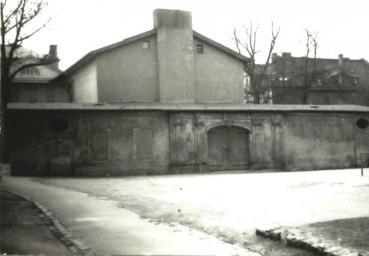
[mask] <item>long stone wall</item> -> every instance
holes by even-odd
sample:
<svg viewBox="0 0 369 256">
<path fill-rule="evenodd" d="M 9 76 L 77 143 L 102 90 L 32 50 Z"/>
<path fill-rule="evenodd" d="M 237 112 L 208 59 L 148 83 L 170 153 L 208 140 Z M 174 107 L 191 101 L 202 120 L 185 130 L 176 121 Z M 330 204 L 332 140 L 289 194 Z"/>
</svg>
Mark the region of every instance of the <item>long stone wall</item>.
<svg viewBox="0 0 369 256">
<path fill-rule="evenodd" d="M 359 123 L 369 119 L 369 113 L 294 112 L 210 111 L 109 111 L 33 110 L 12 110 L 11 115 L 11 170 L 14 175 L 100 176 L 121 175 L 137 175 L 194 172 L 206 172 L 220 170 L 261 170 L 265 169 L 282 170 L 307 170 L 357 167 L 361 164 L 361 153 L 369 152 L 369 127 L 363 128 Z M 369 153 L 364 156 L 369 160 Z"/>
</svg>

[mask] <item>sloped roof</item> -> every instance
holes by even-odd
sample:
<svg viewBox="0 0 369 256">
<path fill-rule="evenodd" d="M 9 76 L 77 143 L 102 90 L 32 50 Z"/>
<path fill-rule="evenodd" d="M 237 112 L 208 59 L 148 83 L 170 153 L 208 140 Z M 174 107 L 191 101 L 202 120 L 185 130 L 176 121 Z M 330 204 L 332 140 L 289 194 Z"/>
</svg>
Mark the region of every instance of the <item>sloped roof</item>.
<svg viewBox="0 0 369 256">
<path fill-rule="evenodd" d="M 62 73 L 62 74 L 55 78 L 55 80 L 59 79 L 62 77 L 67 76 L 73 73 L 95 58 L 97 55 L 114 49 L 128 44 L 147 37 L 156 34 L 156 29 L 154 29 L 137 35 L 132 37 L 130 37 L 118 42 L 98 49 L 92 51 L 88 53 L 75 63 Z"/>
<path fill-rule="evenodd" d="M 100 54 L 117 48 L 128 44 L 145 38 L 156 34 L 158 29 L 154 29 L 131 37 L 130 37 L 118 42 L 98 49 L 90 52 L 84 56 L 79 60 L 71 66 L 55 79 L 59 79 L 65 76 L 67 76 L 73 73 L 95 58 L 96 56 Z M 205 36 L 197 32 L 193 31 L 194 38 L 207 43 L 211 45 L 215 48 L 228 54 L 240 60 L 246 62 L 250 59 L 225 46 L 216 42 Z"/>
<path fill-rule="evenodd" d="M 227 47 L 221 44 L 216 42 L 209 38 L 195 31 L 193 31 L 193 34 L 195 38 L 211 45 L 219 50 L 220 50 L 231 55 L 232 56 L 242 61 L 249 62 L 250 60 L 249 58 Z"/>
<path fill-rule="evenodd" d="M 27 56 L 23 57 L 18 61 L 17 60 L 17 65 L 21 64 L 22 62 L 26 62 L 30 60 L 34 62 L 35 63 L 39 62 L 41 58 L 43 58 L 44 57 L 39 57 L 39 58 L 32 55 L 25 55 Z M 59 73 L 60 73 L 64 72 L 57 67 L 51 64 L 44 64 L 39 66 L 45 66 Z"/>
<path fill-rule="evenodd" d="M 217 103 L 209 104 L 185 104 L 163 103 L 140 103 L 110 104 L 95 104 L 73 103 L 10 103 L 6 106 L 11 110 L 49 110 L 92 111 L 202 111 L 233 112 L 237 111 L 248 112 L 352 112 L 369 113 L 369 107 L 354 105 L 284 105 L 242 104 L 221 104 Z"/>
<path fill-rule="evenodd" d="M 21 65 L 21 63 L 29 61 L 36 63 L 43 59 L 48 54 L 42 54 L 38 52 L 28 48 L 21 46 L 14 51 L 14 57 L 16 60 L 16 62 L 12 64 L 15 65 Z M 61 70 L 57 67 L 51 64 L 44 64 L 40 66 L 45 66 L 61 74 L 63 71 Z M 6 50 L 7 55 L 8 54 L 10 50 L 10 46 L 6 46 L 5 48 Z"/>
<path fill-rule="evenodd" d="M 19 58 L 21 59 L 32 56 L 34 58 L 43 58 L 44 56 L 44 54 L 41 54 L 35 51 L 22 46 L 19 46 L 14 52 L 14 58 Z M 6 46 L 5 49 L 7 54 L 8 54 L 10 50 L 10 46 Z"/>
<path fill-rule="evenodd" d="M 369 83 L 369 63 L 364 59 L 352 59 L 344 57 L 342 58 L 343 64 L 340 64 L 338 59 L 322 58 L 316 58 L 315 60 L 317 71 L 322 70 L 334 73 L 334 72 L 338 71 L 345 72 L 345 74 L 354 77 L 360 77 L 359 82 Z M 297 70 L 305 65 L 306 57 L 283 56 L 278 56 L 273 62 L 274 67 L 278 67 L 281 60 L 285 61 L 287 64 L 287 74 L 288 74 Z M 308 57 L 309 65 L 312 65 L 314 59 Z"/>
</svg>

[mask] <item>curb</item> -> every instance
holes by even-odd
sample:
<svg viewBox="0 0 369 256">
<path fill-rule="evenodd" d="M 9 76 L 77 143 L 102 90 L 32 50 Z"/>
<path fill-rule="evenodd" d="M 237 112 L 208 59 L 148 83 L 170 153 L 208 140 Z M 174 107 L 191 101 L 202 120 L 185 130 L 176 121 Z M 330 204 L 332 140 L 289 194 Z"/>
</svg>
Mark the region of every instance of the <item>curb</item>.
<svg viewBox="0 0 369 256">
<path fill-rule="evenodd" d="M 323 242 L 315 238 L 313 234 L 310 235 L 296 234 L 284 228 L 278 227 L 278 228 L 262 230 L 264 229 L 256 229 L 256 235 L 257 235 L 277 241 L 281 242 L 287 246 L 303 249 L 314 253 L 318 255 L 327 256 L 369 256 L 366 252 L 360 252 L 334 244 L 327 242 Z"/>
<path fill-rule="evenodd" d="M 85 245 L 80 241 L 74 237 L 72 235 L 60 222 L 58 219 L 56 219 L 50 211 L 40 203 L 35 201 L 30 198 L 2 188 L 2 191 L 12 194 L 25 200 L 31 203 L 40 211 L 39 216 L 46 224 L 46 225 L 53 235 L 59 240 L 74 254 L 85 255 L 89 255 L 94 254 L 90 248 Z"/>
</svg>

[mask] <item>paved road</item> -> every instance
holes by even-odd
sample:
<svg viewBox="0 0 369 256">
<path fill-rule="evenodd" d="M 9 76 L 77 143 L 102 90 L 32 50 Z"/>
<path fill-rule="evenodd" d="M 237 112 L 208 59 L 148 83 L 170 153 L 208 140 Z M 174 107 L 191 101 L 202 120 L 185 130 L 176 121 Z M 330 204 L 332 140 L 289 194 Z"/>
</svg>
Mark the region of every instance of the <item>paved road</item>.
<svg viewBox="0 0 369 256">
<path fill-rule="evenodd" d="M 163 255 L 176 254 L 187 255 L 191 254 L 201 255 L 218 254 L 259 255 L 246 251 L 245 249 L 222 242 L 214 237 L 198 232 L 176 224 L 171 226 L 163 224 L 153 223 L 131 212 L 118 207 L 116 203 L 105 198 L 97 198 L 83 193 L 38 183 L 26 178 L 3 177 L 3 188 L 13 192 L 30 197 L 34 200 L 39 202 L 48 208 L 74 236 L 92 249 L 96 254 L 158 254 Z"/>
<path fill-rule="evenodd" d="M 10 193 L 1 191 L 1 218 L 0 229 L 1 233 L 0 238 L 0 254 L 49 254 L 67 255 L 72 253 L 52 234 L 48 227 L 50 225 L 50 221 L 43 219 L 39 216 L 40 212 L 32 203 Z"/>
</svg>

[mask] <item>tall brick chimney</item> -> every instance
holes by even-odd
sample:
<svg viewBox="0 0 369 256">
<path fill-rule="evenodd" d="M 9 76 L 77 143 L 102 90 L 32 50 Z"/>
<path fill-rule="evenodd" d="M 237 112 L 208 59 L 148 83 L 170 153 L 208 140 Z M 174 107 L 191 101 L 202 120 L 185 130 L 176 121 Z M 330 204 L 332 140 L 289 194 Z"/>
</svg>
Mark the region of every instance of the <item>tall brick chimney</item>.
<svg viewBox="0 0 369 256">
<path fill-rule="evenodd" d="M 177 10 L 158 9 L 153 12 L 154 20 L 154 28 L 157 29 L 157 44 L 160 99 L 161 102 L 172 102 L 192 103 L 195 101 L 194 92 L 194 58 L 193 41 L 192 20 L 192 16 L 190 12 Z"/>
<path fill-rule="evenodd" d="M 344 65 L 344 61 L 343 54 L 339 54 L 338 57 L 338 61 L 340 66 L 343 66 Z"/>
<path fill-rule="evenodd" d="M 276 62 L 279 57 L 277 53 L 272 53 L 271 60 L 272 64 Z"/>
<path fill-rule="evenodd" d="M 51 65 L 57 68 L 58 68 L 59 62 L 57 51 L 57 45 L 50 45 L 49 50 L 49 57 L 51 60 L 55 60 L 56 61 L 51 64 Z"/>
</svg>

